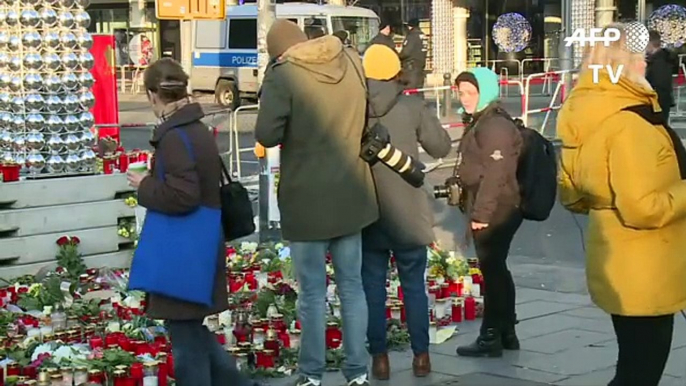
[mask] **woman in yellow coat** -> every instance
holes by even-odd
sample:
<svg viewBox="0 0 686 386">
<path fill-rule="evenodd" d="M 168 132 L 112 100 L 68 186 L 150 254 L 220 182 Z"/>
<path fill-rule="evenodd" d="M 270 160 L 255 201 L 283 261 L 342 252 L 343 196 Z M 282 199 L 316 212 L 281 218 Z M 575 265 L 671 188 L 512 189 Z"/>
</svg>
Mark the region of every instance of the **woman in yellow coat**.
<svg viewBox="0 0 686 386">
<path fill-rule="evenodd" d="M 592 300 L 611 316 L 618 343 L 619 351 L 616 374 L 609 386 L 658 386 L 671 348 L 674 314 L 686 307 L 686 173 L 686 151 L 675 133 L 663 123 L 656 94 L 644 78 L 646 64 L 643 53 L 633 53 L 625 48 L 623 24 L 610 26 L 620 29 L 623 38 L 607 47 L 598 43 L 592 48 L 582 67 L 578 83 L 563 106 L 559 115 L 557 132 L 562 141 L 560 169 L 560 195 L 562 203 L 573 212 L 589 214 L 589 225 L 585 239 L 587 283 Z M 587 65 L 602 65 L 595 83 L 593 72 Z M 615 76 L 618 69 L 622 71 L 618 81 Z M 610 64 L 612 71 L 604 70 Z"/>
</svg>

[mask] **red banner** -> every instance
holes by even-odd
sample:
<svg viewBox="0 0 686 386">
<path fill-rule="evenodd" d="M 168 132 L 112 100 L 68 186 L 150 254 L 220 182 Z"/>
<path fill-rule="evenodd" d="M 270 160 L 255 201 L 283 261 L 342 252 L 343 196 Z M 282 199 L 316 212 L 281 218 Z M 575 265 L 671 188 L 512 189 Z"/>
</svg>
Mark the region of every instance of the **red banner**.
<svg viewBox="0 0 686 386">
<path fill-rule="evenodd" d="M 92 91 L 95 98 L 95 104 L 91 112 L 94 116 L 96 125 L 114 125 L 119 123 L 118 110 L 117 81 L 116 77 L 115 56 L 115 39 L 113 35 L 97 34 L 93 34 L 93 46 L 90 51 L 94 58 L 95 65 L 91 71 L 95 81 Z M 99 128 L 98 133 L 98 138 L 110 137 L 120 142 L 120 131 L 118 127 Z"/>
</svg>

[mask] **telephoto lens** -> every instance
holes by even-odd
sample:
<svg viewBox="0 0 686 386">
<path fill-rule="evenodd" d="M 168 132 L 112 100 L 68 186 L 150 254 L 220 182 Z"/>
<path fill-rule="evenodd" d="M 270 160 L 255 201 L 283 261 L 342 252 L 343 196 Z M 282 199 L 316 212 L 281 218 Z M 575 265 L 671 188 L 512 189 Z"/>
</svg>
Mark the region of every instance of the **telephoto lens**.
<svg viewBox="0 0 686 386">
<path fill-rule="evenodd" d="M 433 187 L 433 194 L 435 198 L 436 199 L 449 198 L 450 196 L 451 190 L 448 186 L 444 185 L 438 185 Z"/>
</svg>

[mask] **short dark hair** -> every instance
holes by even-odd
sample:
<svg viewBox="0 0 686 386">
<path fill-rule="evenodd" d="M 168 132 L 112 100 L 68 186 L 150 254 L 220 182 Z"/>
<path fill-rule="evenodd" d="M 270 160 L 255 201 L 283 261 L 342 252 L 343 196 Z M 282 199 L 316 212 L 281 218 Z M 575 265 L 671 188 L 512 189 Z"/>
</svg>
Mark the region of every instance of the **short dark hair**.
<svg viewBox="0 0 686 386">
<path fill-rule="evenodd" d="M 163 58 L 154 62 L 145 70 L 143 80 L 146 90 L 156 94 L 163 103 L 171 103 L 188 97 L 187 87 L 189 78 L 180 63 L 170 58 Z"/>
<path fill-rule="evenodd" d="M 650 30 L 652 31 L 649 31 L 649 42 L 652 46 L 656 47 L 660 47 L 662 43 L 661 40 L 661 36 L 659 32 L 654 30 Z"/>
</svg>

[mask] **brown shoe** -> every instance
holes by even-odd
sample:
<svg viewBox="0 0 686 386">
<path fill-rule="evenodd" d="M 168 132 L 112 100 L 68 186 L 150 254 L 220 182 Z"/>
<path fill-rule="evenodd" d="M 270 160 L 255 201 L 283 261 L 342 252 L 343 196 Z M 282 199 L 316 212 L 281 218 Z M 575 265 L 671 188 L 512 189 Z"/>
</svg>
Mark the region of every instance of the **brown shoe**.
<svg viewBox="0 0 686 386">
<path fill-rule="evenodd" d="M 390 377 L 390 370 L 389 359 L 387 354 L 378 354 L 373 356 L 372 370 L 372 374 L 375 379 L 380 380 L 388 380 Z"/>
<path fill-rule="evenodd" d="M 431 366 L 430 357 L 428 352 L 417 355 L 415 355 L 413 361 L 413 372 L 415 377 L 424 377 L 428 376 L 431 372 Z"/>
</svg>

